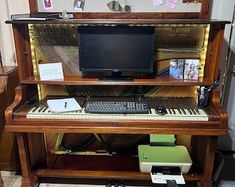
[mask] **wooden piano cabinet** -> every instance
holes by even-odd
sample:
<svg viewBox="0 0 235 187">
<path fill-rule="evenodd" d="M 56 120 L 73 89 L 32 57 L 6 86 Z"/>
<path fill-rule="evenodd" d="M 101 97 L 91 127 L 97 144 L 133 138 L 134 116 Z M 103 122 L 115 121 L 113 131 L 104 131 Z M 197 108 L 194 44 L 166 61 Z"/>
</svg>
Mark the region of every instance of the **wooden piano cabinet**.
<svg viewBox="0 0 235 187">
<path fill-rule="evenodd" d="M 18 84 L 18 76 L 17 67 L 11 66 L 0 66 L 0 153 L 1 151 L 0 158 L 0 170 L 19 170 L 19 163 L 17 147 L 15 136 L 14 134 L 10 133 L 2 132 L 4 131 L 5 121 L 4 113 L 7 106 L 13 102 L 15 95 L 15 88 Z"/>
<path fill-rule="evenodd" d="M 138 157 L 114 157 L 88 156 L 66 155 L 58 155 L 47 153 L 47 163 L 44 156 L 41 152 L 45 153 L 45 149 L 41 146 L 37 146 L 37 150 L 35 150 L 31 156 L 28 145 L 32 143 L 27 140 L 27 134 L 23 133 L 17 133 L 17 139 L 22 170 L 22 186 L 39 186 L 39 181 L 43 181 L 43 178 L 70 178 L 79 179 L 78 182 L 85 179 L 91 183 L 98 178 L 104 180 L 104 185 L 110 180 L 131 180 L 133 185 L 145 181 L 149 186 L 150 175 L 139 171 L 138 161 Z M 192 168 L 188 174 L 184 175 L 186 182 L 196 182 L 198 186 L 209 187 L 213 187 L 211 180 L 213 168 L 214 157 L 214 153 L 216 149 L 216 136 L 205 136 L 201 137 L 193 136 L 192 150 L 191 155 L 193 162 Z M 35 156 L 39 158 L 36 163 L 31 164 L 31 158 Z M 34 135 L 35 140 L 37 139 Z"/>
<path fill-rule="evenodd" d="M 219 91 L 215 90 L 210 94 L 208 107 L 203 108 L 207 112 L 208 121 L 192 120 L 146 120 L 116 119 L 112 120 L 102 119 L 97 120 L 87 119 L 46 119 L 42 116 L 38 118 L 26 118 L 29 111 L 36 106 L 44 106 L 47 96 L 65 96 L 68 88 L 80 90 L 95 88 L 100 91 L 102 87 L 112 93 L 112 88 L 119 91 L 128 88 L 156 87 L 163 91 L 156 97 L 151 97 L 155 101 L 151 103 L 154 107 L 160 98 L 181 98 L 178 106 L 191 106 L 191 103 L 186 102 L 187 97 L 193 98 L 193 106 L 197 107 L 195 100 L 197 96 L 196 89 L 201 86 L 210 86 L 217 79 L 221 45 L 223 37 L 224 25 L 228 22 L 203 19 L 144 19 L 121 19 L 93 19 L 87 19 L 40 21 L 8 21 L 13 27 L 20 84 L 15 91 L 15 99 L 5 112 L 7 131 L 16 133 L 22 174 L 22 187 L 38 186 L 40 182 L 50 179 L 55 182 L 68 179 L 80 182 L 85 180 L 91 183 L 101 179 L 105 184 L 110 180 L 121 180 L 130 181 L 134 184 L 144 183 L 151 185 L 149 174 L 141 173 L 139 169 L 138 157 L 131 155 L 74 155 L 54 154 L 48 147 L 48 143 L 47 134 L 68 133 L 117 134 L 174 134 L 178 136 L 187 136 L 187 143 L 193 164 L 189 173 L 184 175 L 187 183 L 194 183 L 201 187 L 212 187 L 213 166 L 217 140 L 217 136 L 223 136 L 227 134 L 227 115 L 219 106 Z M 73 69 L 76 73 L 65 71 L 65 78 L 61 80 L 41 81 L 38 75 L 38 63 L 40 58 L 50 61 L 50 57 L 54 60 L 54 52 L 60 43 L 59 51 L 63 48 L 63 38 L 60 34 L 67 29 L 73 44 L 71 44 L 72 51 L 77 51 L 77 27 L 84 24 L 89 25 L 117 25 L 122 24 L 131 25 L 153 25 L 165 35 L 164 29 L 173 34 L 174 38 L 180 37 L 186 47 L 175 50 L 171 49 L 169 54 L 168 48 L 156 51 L 158 57 L 170 55 L 177 52 L 178 57 L 187 54 L 187 58 L 198 56 L 202 59 L 204 71 L 198 80 L 180 80 L 170 79 L 169 76 L 139 77 L 129 82 L 117 81 L 100 81 L 95 73 L 92 77 L 82 75 L 78 68 Z M 50 48 L 52 56 L 48 56 L 42 53 L 42 47 Z M 73 59 L 73 65 L 78 65 L 74 62 L 78 59 Z M 52 31 L 58 35 L 51 36 Z M 167 102 L 173 106 L 175 102 Z M 197 42 L 192 44 L 188 40 Z M 63 64 L 65 68 L 70 64 Z M 54 32 L 58 28 L 60 32 Z M 187 33 L 193 33 L 191 37 Z M 71 41 L 65 38 L 66 42 Z M 51 37 L 49 41 L 47 37 Z"/>
</svg>

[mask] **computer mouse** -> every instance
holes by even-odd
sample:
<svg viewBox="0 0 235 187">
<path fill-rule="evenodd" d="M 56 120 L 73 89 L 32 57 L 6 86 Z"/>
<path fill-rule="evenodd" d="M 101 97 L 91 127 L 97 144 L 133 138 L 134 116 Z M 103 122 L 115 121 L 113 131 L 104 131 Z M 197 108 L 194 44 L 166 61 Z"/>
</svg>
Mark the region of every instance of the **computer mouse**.
<svg viewBox="0 0 235 187">
<path fill-rule="evenodd" d="M 166 108 L 163 106 L 156 106 L 155 110 L 157 114 L 161 115 L 165 115 L 167 112 Z"/>
</svg>

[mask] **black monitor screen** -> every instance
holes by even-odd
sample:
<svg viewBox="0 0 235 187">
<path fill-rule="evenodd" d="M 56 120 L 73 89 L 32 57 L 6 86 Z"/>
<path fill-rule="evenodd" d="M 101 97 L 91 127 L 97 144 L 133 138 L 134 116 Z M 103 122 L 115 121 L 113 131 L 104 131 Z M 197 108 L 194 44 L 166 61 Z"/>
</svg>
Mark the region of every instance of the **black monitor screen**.
<svg viewBox="0 0 235 187">
<path fill-rule="evenodd" d="M 154 27 L 134 26 L 82 26 L 78 28 L 79 38 L 79 52 L 80 70 L 87 72 L 104 72 L 108 71 L 113 72 L 126 72 L 149 73 L 153 71 L 154 51 Z"/>
</svg>

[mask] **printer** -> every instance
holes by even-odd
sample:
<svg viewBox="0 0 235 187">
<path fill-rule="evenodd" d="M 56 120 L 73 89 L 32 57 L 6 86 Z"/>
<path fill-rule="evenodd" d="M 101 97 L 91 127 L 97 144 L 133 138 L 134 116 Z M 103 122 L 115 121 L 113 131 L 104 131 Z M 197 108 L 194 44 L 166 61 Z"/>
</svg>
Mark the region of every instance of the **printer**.
<svg viewBox="0 0 235 187">
<path fill-rule="evenodd" d="M 144 173 L 150 173 L 153 166 L 178 166 L 181 170 L 182 173 L 186 173 L 190 170 L 192 163 L 192 161 L 189 155 L 187 148 L 184 146 L 179 145 L 173 146 L 157 146 L 143 145 L 139 145 L 138 147 L 138 151 L 139 161 L 140 171 Z"/>
<path fill-rule="evenodd" d="M 139 145 L 138 148 L 139 163 L 140 171 L 144 173 L 150 173 L 151 177 L 153 183 L 165 184 L 169 187 L 175 187 L 179 184 L 185 184 L 184 178 L 182 174 L 186 173 L 190 170 L 192 163 L 190 156 L 186 147 L 179 145 L 172 145 L 172 138 L 170 138 L 170 143 L 166 141 L 163 146 L 158 144 L 153 146 L 150 140 L 150 145 Z M 169 140 L 169 136 L 167 139 Z"/>
</svg>

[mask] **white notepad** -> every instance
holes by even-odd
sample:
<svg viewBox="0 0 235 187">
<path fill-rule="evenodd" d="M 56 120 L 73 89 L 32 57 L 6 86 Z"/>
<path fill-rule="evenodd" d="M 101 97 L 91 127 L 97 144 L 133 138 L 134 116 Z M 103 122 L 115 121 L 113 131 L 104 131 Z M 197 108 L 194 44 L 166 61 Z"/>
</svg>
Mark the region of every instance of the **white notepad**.
<svg viewBox="0 0 235 187">
<path fill-rule="evenodd" d="M 77 101 L 73 98 L 68 98 L 64 99 L 55 99 L 47 100 L 47 104 L 51 112 L 63 113 L 64 112 L 76 111 L 81 110 L 81 107 Z"/>
</svg>

